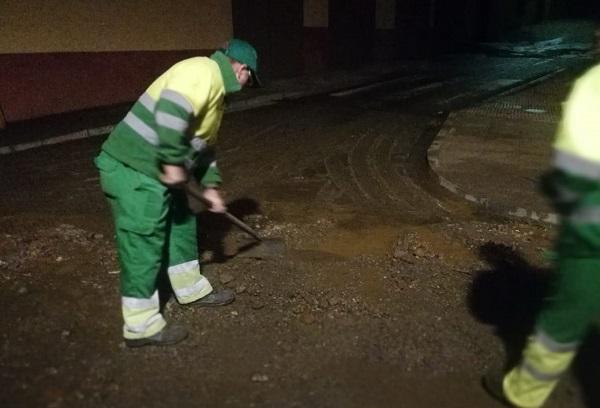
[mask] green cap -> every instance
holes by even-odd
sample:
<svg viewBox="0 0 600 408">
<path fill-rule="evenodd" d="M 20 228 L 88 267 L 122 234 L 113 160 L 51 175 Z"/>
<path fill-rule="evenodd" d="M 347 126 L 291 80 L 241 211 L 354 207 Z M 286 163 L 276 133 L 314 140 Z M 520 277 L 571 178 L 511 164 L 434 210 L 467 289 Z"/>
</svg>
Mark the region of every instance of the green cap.
<svg viewBox="0 0 600 408">
<path fill-rule="evenodd" d="M 247 42 L 242 40 L 233 38 L 228 41 L 226 45 L 222 50 L 225 55 L 249 67 L 254 79 L 258 82 L 257 74 L 258 66 L 257 62 L 258 58 L 257 52 L 253 46 Z"/>
</svg>

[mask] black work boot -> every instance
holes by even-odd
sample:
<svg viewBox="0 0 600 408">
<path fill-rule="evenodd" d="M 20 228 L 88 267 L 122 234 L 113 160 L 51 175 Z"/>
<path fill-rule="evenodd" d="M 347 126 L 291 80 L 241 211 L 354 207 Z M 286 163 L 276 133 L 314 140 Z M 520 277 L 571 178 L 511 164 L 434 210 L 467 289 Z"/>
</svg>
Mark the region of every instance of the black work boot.
<svg viewBox="0 0 600 408">
<path fill-rule="evenodd" d="M 224 290 L 210 292 L 212 293 L 199 299 L 193 302 L 188 304 L 194 306 L 223 306 L 231 303 L 235 300 L 235 296 L 234 292 L 230 289 L 222 289 Z"/>
<path fill-rule="evenodd" d="M 152 336 L 138 339 L 125 339 L 125 343 L 127 347 L 134 348 L 146 346 L 164 346 L 173 345 L 182 341 L 188 336 L 188 332 L 184 327 L 176 325 L 168 325 L 159 332 Z"/>
<path fill-rule="evenodd" d="M 493 398 L 497 401 L 508 407 L 512 407 L 515 406 L 511 404 L 505 396 L 503 387 L 504 373 L 498 369 L 494 369 L 487 372 L 482 378 L 482 385 L 485 391 Z"/>
</svg>

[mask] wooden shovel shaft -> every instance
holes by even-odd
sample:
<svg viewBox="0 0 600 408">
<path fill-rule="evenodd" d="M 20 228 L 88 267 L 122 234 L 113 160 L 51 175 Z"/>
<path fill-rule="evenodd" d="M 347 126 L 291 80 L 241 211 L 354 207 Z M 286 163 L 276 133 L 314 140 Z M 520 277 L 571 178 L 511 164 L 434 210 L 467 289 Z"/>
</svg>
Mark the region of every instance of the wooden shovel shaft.
<svg viewBox="0 0 600 408">
<path fill-rule="evenodd" d="M 227 219 L 239 228 L 250 235 L 258 241 L 262 241 L 262 239 L 255 230 L 238 218 L 232 214 L 227 211 L 223 213 Z M 204 203 L 206 202 L 199 188 L 194 182 L 195 181 L 191 181 L 184 184 L 184 188 L 187 193 L 193 196 Z"/>
<path fill-rule="evenodd" d="M 262 238 L 249 226 L 241 220 L 232 214 L 226 211 L 224 214 L 228 220 L 244 231 L 249 234 L 258 241 L 262 241 Z"/>
</svg>

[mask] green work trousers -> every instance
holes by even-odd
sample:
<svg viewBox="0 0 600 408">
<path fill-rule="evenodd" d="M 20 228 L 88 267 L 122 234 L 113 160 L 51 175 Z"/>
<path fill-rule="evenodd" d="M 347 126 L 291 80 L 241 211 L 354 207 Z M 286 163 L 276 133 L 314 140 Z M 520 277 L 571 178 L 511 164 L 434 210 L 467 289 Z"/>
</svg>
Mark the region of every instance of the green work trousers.
<svg viewBox="0 0 600 408">
<path fill-rule="evenodd" d="M 544 187 L 561 217 L 561 224 L 556 244 L 557 262 L 557 275 L 552 287 L 552 292 L 549 296 L 538 320 L 538 327 L 555 341 L 561 343 L 579 342 L 586 333 L 592 322 L 600 313 L 600 239 L 600 182 L 573 175 L 556 169 L 545 178 Z"/>
<path fill-rule="evenodd" d="M 537 320 L 536 331 L 531 337 L 523 353 L 523 359 L 520 365 L 514 368 L 504 379 L 504 390 L 507 397 L 514 405 L 521 407 L 538 407 L 542 406 L 574 358 L 578 346 L 595 320 L 600 314 L 600 183 L 557 170 L 550 174 L 545 180 L 545 190 L 552 200 L 555 207 L 561 215 L 561 226 L 556 244 L 557 260 L 557 272 L 551 292 Z"/>
<path fill-rule="evenodd" d="M 213 290 L 209 282 L 201 273 L 198 259 L 196 219 L 188 209 L 183 192 L 167 188 L 158 181 L 143 174 L 121 163 L 105 152 L 101 152 L 94 162 L 99 170 L 102 189 L 110 205 L 115 223 L 116 237 L 121 274 L 122 311 L 125 323 L 124 328 L 124 337 L 133 339 L 152 336 L 161 330 L 166 324 L 160 312 L 157 288 L 157 279 L 160 272 L 167 273 L 177 300 L 181 303 L 189 303 L 207 295 Z"/>
</svg>

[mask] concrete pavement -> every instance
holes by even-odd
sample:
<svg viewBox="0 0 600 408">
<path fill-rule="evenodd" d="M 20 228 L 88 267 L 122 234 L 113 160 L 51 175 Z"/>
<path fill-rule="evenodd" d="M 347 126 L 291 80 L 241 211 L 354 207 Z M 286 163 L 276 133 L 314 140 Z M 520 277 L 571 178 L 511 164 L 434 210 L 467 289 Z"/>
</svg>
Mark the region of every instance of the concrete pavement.
<svg viewBox="0 0 600 408">
<path fill-rule="evenodd" d="M 556 224 L 558 218 L 543 195 L 539 192 L 538 181 L 541 174 L 548 169 L 552 154 L 552 143 L 561 112 L 561 104 L 565 99 L 577 73 L 571 70 L 567 70 L 529 88 L 516 92 L 496 96 L 482 103 L 450 114 L 428 151 L 428 162 L 439 178 L 440 184 L 452 192 L 496 214 L 517 218 Z"/>
<path fill-rule="evenodd" d="M 284 101 L 342 91 L 348 89 L 375 85 L 380 82 L 385 82 L 396 76 L 398 72 L 414 69 L 412 62 L 390 62 L 364 66 L 359 69 L 331 71 L 289 79 L 276 80 L 267 84 L 262 88 L 244 90 L 230 98 L 227 104 L 226 112 L 234 112 L 266 106 Z M 105 107 L 78 112 L 67 113 L 16 123 L 9 123 L 6 129 L 0 131 L 0 156 L 40 147 L 98 136 L 106 136 L 113 127 L 127 112 L 132 103 L 123 103 L 109 107 Z"/>
</svg>

